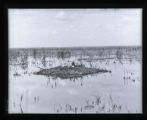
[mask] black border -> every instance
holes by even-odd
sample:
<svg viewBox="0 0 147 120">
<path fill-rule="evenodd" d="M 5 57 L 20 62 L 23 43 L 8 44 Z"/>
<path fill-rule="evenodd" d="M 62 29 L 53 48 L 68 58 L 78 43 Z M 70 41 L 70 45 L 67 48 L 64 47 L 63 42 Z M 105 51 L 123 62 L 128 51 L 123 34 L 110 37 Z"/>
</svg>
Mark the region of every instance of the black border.
<svg viewBox="0 0 147 120">
<path fill-rule="evenodd" d="M 141 1 L 137 2 L 129 2 L 117 0 L 112 0 L 114 1 L 109 0 L 105 0 L 97 2 L 91 2 L 93 1 L 87 2 L 88 1 L 81 2 L 71 1 L 69 0 L 64 2 L 60 0 L 60 2 L 55 0 L 54 2 L 52 1 L 49 2 L 45 1 L 46 2 L 40 1 L 41 2 L 33 1 L 35 2 L 22 0 L 18 1 L 13 1 L 9 2 L 7 1 L 2 3 L 1 11 L 2 15 L 2 33 L 1 37 L 2 47 L 1 47 L 3 52 L 1 56 L 3 58 L 1 62 L 3 65 L 3 69 L 1 69 L 1 72 L 4 78 L 0 79 L 2 82 L 2 87 L 3 94 L 2 92 L 3 98 L 3 104 L 2 102 L 3 108 L 3 112 L 2 112 L 4 119 L 53 119 L 57 119 L 61 120 L 68 119 L 97 119 L 101 120 L 108 119 L 128 119 L 132 120 L 137 119 L 145 119 L 147 116 L 147 110 L 146 105 L 147 107 L 146 101 L 147 101 L 145 93 L 147 85 L 147 83 L 145 79 L 145 71 L 146 63 L 144 62 L 146 58 L 145 55 L 145 42 L 146 38 L 147 14 L 147 3 Z M 8 92 L 8 18 L 7 9 L 10 8 L 34 8 L 32 9 L 39 8 L 74 8 L 123 8 L 142 8 L 143 10 L 142 34 L 143 38 L 142 42 L 143 52 L 143 63 L 142 67 L 143 73 L 142 71 L 143 79 L 143 106 L 143 114 L 94 114 L 8 114 L 7 108 L 8 102 L 7 104 Z"/>
</svg>

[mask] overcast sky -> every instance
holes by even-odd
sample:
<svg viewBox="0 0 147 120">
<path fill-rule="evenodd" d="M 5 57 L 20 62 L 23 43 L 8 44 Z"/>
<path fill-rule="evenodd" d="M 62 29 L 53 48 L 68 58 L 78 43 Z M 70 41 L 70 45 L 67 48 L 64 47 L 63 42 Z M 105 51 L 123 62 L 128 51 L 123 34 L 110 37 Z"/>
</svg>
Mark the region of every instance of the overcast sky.
<svg viewBox="0 0 147 120">
<path fill-rule="evenodd" d="M 137 45 L 141 45 L 142 37 L 142 9 L 9 9 L 9 15 L 8 13 L 9 23 L 9 48 L 44 47 L 68 47 L 89 46 L 114 46 Z"/>
</svg>

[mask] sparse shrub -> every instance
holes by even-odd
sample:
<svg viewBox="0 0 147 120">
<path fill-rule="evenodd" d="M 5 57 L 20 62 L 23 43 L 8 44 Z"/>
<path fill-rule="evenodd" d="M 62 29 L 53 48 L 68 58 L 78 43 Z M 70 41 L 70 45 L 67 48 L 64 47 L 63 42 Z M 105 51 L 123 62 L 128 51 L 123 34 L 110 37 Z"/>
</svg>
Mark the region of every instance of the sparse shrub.
<svg viewBox="0 0 147 120">
<path fill-rule="evenodd" d="M 123 57 L 123 53 L 119 50 L 117 50 L 116 53 L 116 58 L 118 59 L 122 59 Z"/>
<path fill-rule="evenodd" d="M 46 67 L 46 56 L 44 55 L 42 59 L 42 61 L 41 61 L 43 66 Z"/>
<path fill-rule="evenodd" d="M 99 51 L 98 54 L 100 58 L 103 54 L 103 51 Z"/>
<path fill-rule="evenodd" d="M 24 70 L 28 69 L 28 57 L 29 56 L 26 55 L 22 56 L 21 61 L 21 68 Z"/>
<path fill-rule="evenodd" d="M 36 58 L 37 52 L 34 48 L 33 52 L 33 56 L 35 60 Z"/>
<path fill-rule="evenodd" d="M 58 60 L 60 57 L 61 59 L 70 58 L 71 56 L 71 52 L 67 51 L 66 52 L 62 51 L 58 51 L 60 52 L 57 52 L 57 56 Z"/>
</svg>

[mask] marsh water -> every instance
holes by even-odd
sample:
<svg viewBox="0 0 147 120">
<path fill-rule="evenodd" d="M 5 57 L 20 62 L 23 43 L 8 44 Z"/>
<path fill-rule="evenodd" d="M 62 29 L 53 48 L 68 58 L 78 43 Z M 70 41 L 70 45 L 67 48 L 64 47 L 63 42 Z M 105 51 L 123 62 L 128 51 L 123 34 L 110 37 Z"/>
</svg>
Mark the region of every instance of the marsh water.
<svg viewBox="0 0 147 120">
<path fill-rule="evenodd" d="M 112 54 L 101 54 L 105 52 L 105 51 L 98 55 L 90 53 L 88 54 L 79 54 L 67 56 L 64 58 L 58 56 L 54 56 L 54 54 L 49 56 L 47 53 L 35 55 L 35 56 L 27 54 L 21 54 L 17 55 L 16 53 L 19 49 L 9 55 L 9 97 L 8 102 L 9 104 L 8 109 L 9 113 L 142 113 L 142 66 L 141 49 L 137 49 L 134 53 L 134 49 L 127 54 L 123 52 L 127 48 L 121 49 L 122 53 L 121 57 L 117 57 L 114 51 L 118 48 L 114 49 L 112 49 Z M 83 64 L 87 67 L 94 68 L 98 68 L 102 69 L 111 70 L 111 72 L 93 74 L 84 76 L 79 78 L 63 79 L 56 77 L 47 76 L 41 75 L 35 75 L 34 72 L 36 72 L 43 68 L 44 69 L 53 68 L 57 66 L 70 66 L 73 61 L 77 64 Z M 134 55 L 130 55 L 131 52 Z"/>
</svg>

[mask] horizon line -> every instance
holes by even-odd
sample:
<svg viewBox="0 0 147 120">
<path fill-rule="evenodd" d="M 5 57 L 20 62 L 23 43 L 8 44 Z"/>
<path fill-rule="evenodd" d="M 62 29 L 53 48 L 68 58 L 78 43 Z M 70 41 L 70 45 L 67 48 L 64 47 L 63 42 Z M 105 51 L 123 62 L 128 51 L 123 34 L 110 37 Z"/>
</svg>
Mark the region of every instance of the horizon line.
<svg viewBox="0 0 147 120">
<path fill-rule="evenodd" d="M 122 46 L 79 46 L 65 47 L 19 47 L 7 48 L 10 49 L 32 49 L 41 48 L 39 49 L 44 48 L 83 48 L 81 47 L 86 48 L 92 48 L 97 47 L 101 48 L 106 47 L 142 47 L 142 45 L 124 45 Z"/>
</svg>

